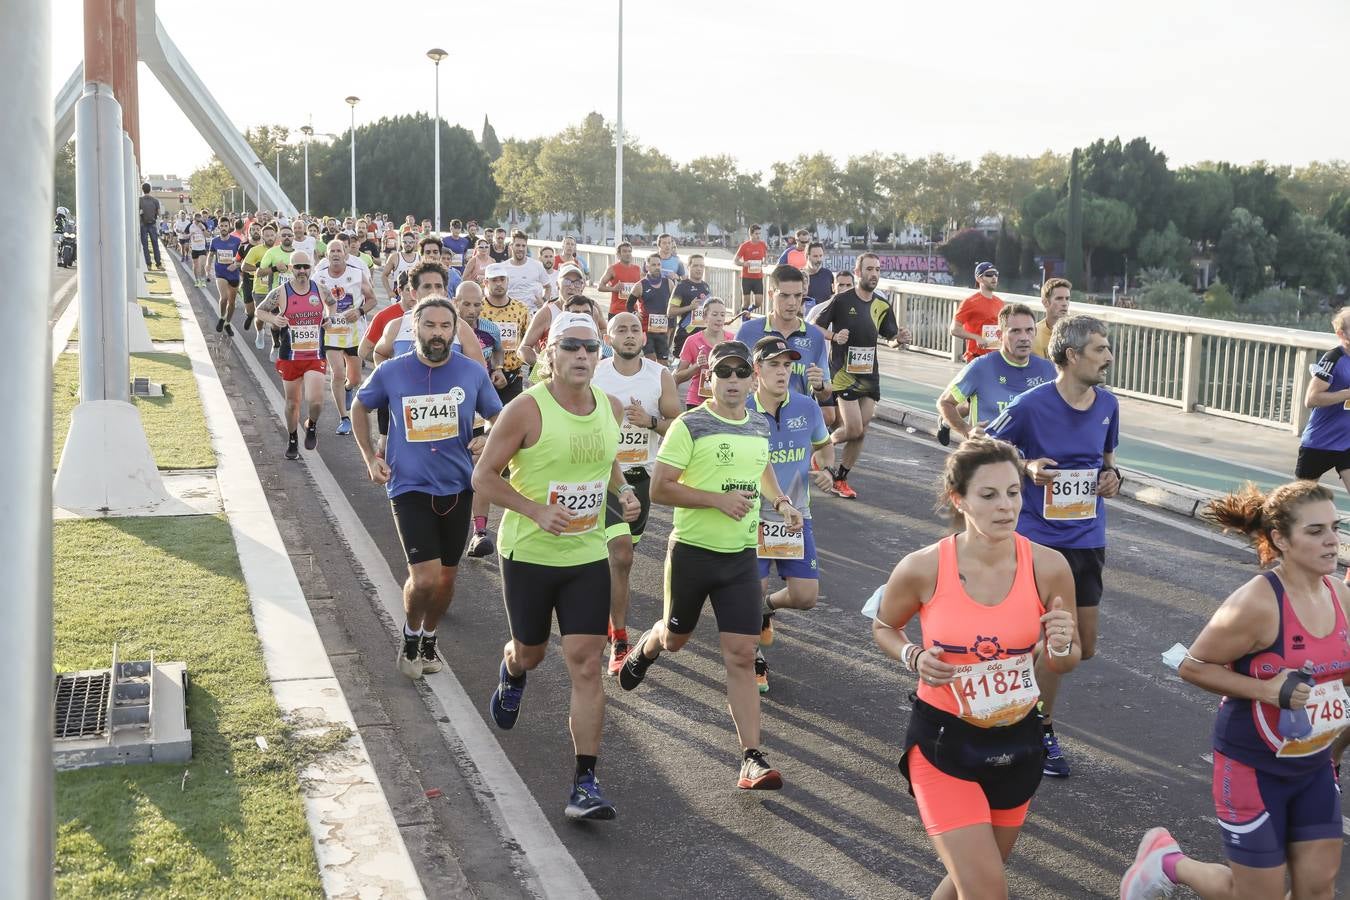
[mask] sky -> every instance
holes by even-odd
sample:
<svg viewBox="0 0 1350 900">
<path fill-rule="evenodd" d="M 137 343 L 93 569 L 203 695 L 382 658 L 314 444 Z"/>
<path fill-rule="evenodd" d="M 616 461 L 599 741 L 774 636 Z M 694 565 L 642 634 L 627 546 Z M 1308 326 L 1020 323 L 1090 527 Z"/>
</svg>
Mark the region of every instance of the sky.
<svg viewBox="0 0 1350 900">
<path fill-rule="evenodd" d="M 973 161 L 986 152 L 1035 155 L 1047 149 L 1063 153 L 1101 137 L 1146 137 L 1177 166 L 1207 160 L 1301 164 L 1350 156 L 1343 39 L 1350 30 L 1350 4 L 1342 0 L 1297 0 L 1280 4 L 1247 0 L 1133 0 L 1129 3 L 984 0 L 837 0 L 827 3 L 796 0 L 627 0 L 624 7 L 624 127 L 627 134 L 681 162 L 707 154 L 731 153 L 745 171 L 767 171 L 772 162 L 822 150 L 839 160 L 873 151 L 919 156 L 938 152 Z M 433 109 L 434 71 L 425 51 L 437 45 L 451 54 L 441 65 L 441 115 L 478 135 L 485 113 L 501 139 L 549 135 L 595 111 L 616 118 L 617 0 L 513 0 L 509 3 L 281 3 L 234 0 L 224 6 L 160 1 L 158 14 L 169 34 L 239 130 L 267 122 L 338 134 L 349 125 L 348 95 L 358 95 L 357 122 Z M 189 175 L 211 152 L 146 67 L 140 66 L 142 173 Z M 53 97 L 83 55 L 82 1 L 53 0 Z"/>
</svg>

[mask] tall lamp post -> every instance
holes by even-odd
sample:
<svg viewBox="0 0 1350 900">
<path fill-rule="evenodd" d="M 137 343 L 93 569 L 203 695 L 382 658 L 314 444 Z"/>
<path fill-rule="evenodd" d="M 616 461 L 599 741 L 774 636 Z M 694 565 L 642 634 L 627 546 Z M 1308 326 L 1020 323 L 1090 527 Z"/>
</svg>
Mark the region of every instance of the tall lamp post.
<svg viewBox="0 0 1350 900">
<path fill-rule="evenodd" d="M 303 152 L 304 162 L 303 166 L 304 176 L 304 210 L 307 215 L 310 209 L 309 196 L 308 155 L 308 148 L 314 133 L 312 126 L 307 124 L 300 129 L 305 138 Z"/>
<path fill-rule="evenodd" d="M 618 41 L 617 100 L 615 179 L 615 234 L 614 243 L 616 247 L 623 241 L 623 147 L 624 143 L 623 114 L 623 0 L 618 1 Z"/>
<path fill-rule="evenodd" d="M 265 167 L 261 161 L 255 161 L 254 165 L 257 167 L 256 182 L 256 194 L 257 206 L 255 211 L 262 212 L 262 178 Z"/>
<path fill-rule="evenodd" d="M 280 161 L 281 153 L 284 147 L 284 144 L 276 143 L 273 148 L 276 154 L 275 163 L 275 178 L 277 186 L 280 190 Z"/>
<path fill-rule="evenodd" d="M 439 48 L 434 48 L 426 52 L 428 57 L 433 61 L 435 70 L 435 104 L 434 127 L 434 230 L 439 234 L 441 230 L 441 187 L 440 164 L 440 126 L 439 103 L 439 63 L 448 56 L 447 52 Z"/>
<path fill-rule="evenodd" d="M 356 167 L 355 144 L 355 108 L 360 98 L 353 95 L 345 98 L 345 102 L 351 107 L 351 133 L 350 137 L 351 155 L 351 214 L 354 220 L 357 216 L 356 195 Z"/>
</svg>

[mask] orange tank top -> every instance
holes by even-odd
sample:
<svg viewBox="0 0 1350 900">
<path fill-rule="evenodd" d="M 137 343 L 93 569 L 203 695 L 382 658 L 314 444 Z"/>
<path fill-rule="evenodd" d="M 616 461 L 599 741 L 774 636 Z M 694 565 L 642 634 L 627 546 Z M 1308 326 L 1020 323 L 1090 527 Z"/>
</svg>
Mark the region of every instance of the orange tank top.
<svg viewBox="0 0 1350 900">
<path fill-rule="evenodd" d="M 919 612 L 924 647 L 941 647 L 943 661 L 958 667 L 952 684 L 935 686 L 920 682 L 916 695 L 925 702 L 983 728 L 1015 724 L 1034 708 L 1040 693 L 1034 677 L 1033 651 L 1041 635 L 1040 618 L 1045 612 L 1034 577 L 1032 545 L 1028 538 L 1015 534 L 1016 572 L 1009 592 L 998 605 L 986 606 L 970 598 L 959 578 L 955 534 L 940 541 L 937 583 L 932 597 Z"/>
</svg>

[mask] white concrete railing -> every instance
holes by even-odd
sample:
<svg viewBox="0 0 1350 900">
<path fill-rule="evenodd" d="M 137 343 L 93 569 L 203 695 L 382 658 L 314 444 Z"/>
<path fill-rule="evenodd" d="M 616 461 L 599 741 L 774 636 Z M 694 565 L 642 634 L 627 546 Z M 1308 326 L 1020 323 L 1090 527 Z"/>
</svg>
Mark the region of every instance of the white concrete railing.
<svg viewBox="0 0 1350 900">
<path fill-rule="evenodd" d="M 1079 303 L 1074 303 L 1071 311 L 1095 316 L 1110 324 L 1115 361 L 1110 378 L 1115 393 L 1173 406 L 1184 412 L 1203 413 L 1300 432 L 1309 413 L 1302 403 L 1315 359 L 1336 343 L 1332 334 Z M 892 300 L 898 322 L 913 332 L 910 350 L 960 360 L 961 344 L 948 330 L 955 308 L 973 289 L 882 278 L 880 286 Z M 738 309 L 741 302 L 739 269 L 728 260 L 706 258 L 706 280 L 714 293 Z M 593 281 L 597 281 L 614 258 L 613 248 L 580 244 L 577 251 L 590 268 Z M 1026 303 L 1038 312 L 1041 308 L 1039 296 L 999 293 L 1005 301 Z M 534 247 L 560 247 L 557 241 L 531 241 Z M 634 259 L 640 266 L 648 251 L 634 248 Z"/>
</svg>

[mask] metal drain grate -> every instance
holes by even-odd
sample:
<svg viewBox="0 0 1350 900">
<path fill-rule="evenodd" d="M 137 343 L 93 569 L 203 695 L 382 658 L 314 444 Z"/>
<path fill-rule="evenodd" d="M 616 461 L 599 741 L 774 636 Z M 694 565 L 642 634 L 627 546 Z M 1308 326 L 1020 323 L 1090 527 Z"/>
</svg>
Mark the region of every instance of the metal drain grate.
<svg viewBox="0 0 1350 900">
<path fill-rule="evenodd" d="M 99 736 L 106 732 L 111 682 L 111 672 L 106 671 L 57 676 L 55 690 L 54 738 L 59 739 Z"/>
</svg>

